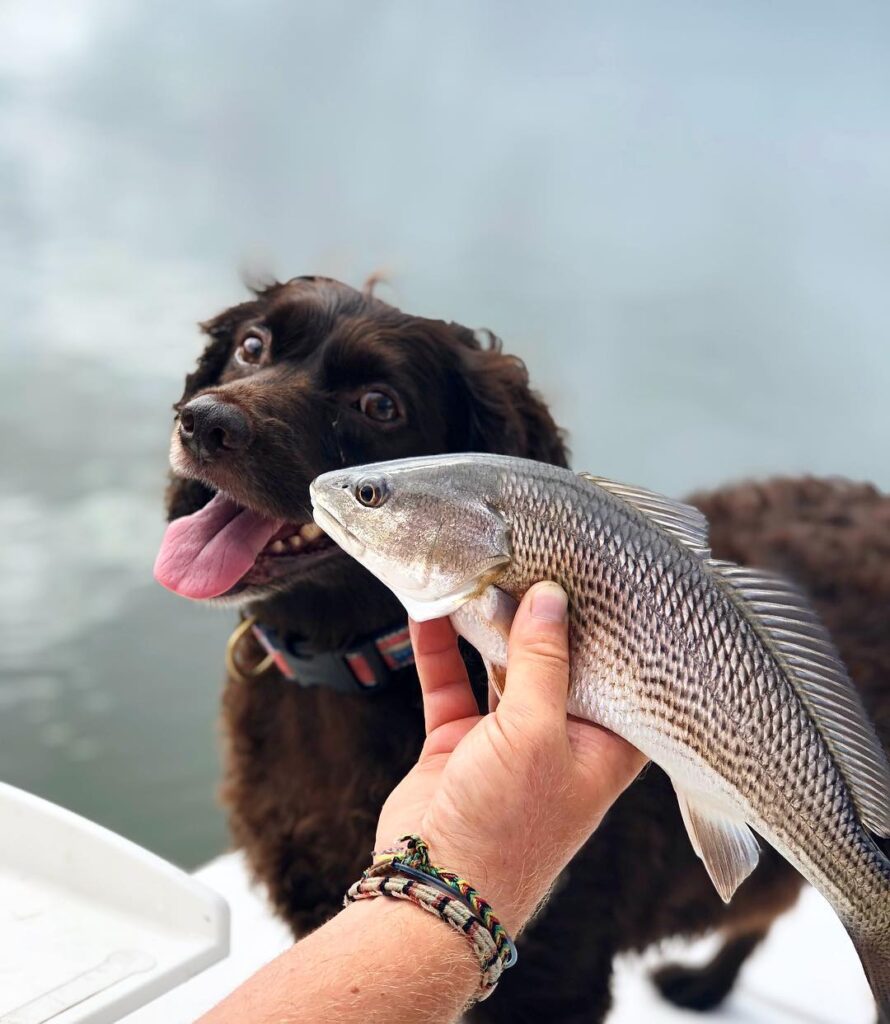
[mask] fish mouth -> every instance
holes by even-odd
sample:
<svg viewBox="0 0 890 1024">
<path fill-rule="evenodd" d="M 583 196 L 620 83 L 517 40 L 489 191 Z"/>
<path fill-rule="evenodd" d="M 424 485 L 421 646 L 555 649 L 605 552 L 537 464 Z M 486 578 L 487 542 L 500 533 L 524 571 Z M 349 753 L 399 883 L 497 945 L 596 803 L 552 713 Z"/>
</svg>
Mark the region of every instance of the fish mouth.
<svg viewBox="0 0 890 1024">
<path fill-rule="evenodd" d="M 310 498 L 312 506 L 313 516 L 316 527 L 341 548 L 354 558 L 359 559 L 367 552 L 367 546 L 358 539 L 349 529 L 320 503 L 313 483 L 310 487 Z"/>
</svg>

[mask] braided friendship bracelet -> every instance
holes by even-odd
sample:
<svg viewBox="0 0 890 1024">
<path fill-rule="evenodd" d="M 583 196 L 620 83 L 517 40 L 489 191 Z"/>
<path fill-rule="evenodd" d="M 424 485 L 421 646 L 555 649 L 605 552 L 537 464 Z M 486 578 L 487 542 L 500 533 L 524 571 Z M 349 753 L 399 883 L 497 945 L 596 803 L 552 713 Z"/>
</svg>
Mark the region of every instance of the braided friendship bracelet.
<svg viewBox="0 0 890 1024">
<path fill-rule="evenodd" d="M 516 947 L 490 906 L 470 884 L 455 873 L 438 869 L 430 862 L 428 846 L 418 835 L 402 837 L 399 846 L 373 854 L 372 864 L 350 888 L 344 899 L 344 904 L 383 895 L 409 900 L 442 919 L 452 927 L 468 936 L 480 965 L 482 976 L 479 999 L 486 999 L 495 988 L 504 970 L 514 965 L 518 957 Z"/>
<path fill-rule="evenodd" d="M 413 902 L 424 910 L 442 919 L 455 930 L 464 934 L 469 938 L 482 973 L 479 1000 L 485 999 L 493 991 L 499 980 L 504 968 L 493 939 L 473 912 L 456 898 L 443 893 L 437 888 L 406 877 L 391 876 L 374 878 L 363 878 L 352 885 L 346 896 L 345 903 L 386 895 Z"/>
</svg>

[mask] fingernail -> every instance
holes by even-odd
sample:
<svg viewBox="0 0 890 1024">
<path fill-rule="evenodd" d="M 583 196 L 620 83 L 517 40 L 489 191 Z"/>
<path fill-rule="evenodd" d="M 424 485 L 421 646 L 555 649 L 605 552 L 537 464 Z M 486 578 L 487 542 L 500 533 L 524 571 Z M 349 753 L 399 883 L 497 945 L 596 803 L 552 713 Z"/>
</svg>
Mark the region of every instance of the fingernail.
<svg viewBox="0 0 890 1024">
<path fill-rule="evenodd" d="M 531 609 L 532 618 L 545 621 L 560 622 L 566 620 L 568 601 L 566 593 L 557 583 L 545 583 L 538 586 L 532 596 Z"/>
</svg>

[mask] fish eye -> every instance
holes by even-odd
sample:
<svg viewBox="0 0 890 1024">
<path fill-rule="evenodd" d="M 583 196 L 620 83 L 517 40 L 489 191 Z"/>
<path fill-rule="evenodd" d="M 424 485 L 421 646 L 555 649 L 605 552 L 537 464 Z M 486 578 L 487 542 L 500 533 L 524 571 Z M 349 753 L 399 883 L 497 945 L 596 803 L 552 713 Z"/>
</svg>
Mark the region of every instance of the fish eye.
<svg viewBox="0 0 890 1024">
<path fill-rule="evenodd" d="M 388 496 L 388 492 L 385 483 L 381 480 L 374 480 L 366 479 L 359 482 L 355 488 L 355 496 L 358 502 L 365 507 L 376 508 L 382 505 Z"/>
<path fill-rule="evenodd" d="M 401 412 L 396 399 L 389 393 L 379 390 L 370 390 L 361 396 L 358 403 L 359 410 L 368 417 L 379 422 L 392 422 L 400 418 Z"/>
</svg>

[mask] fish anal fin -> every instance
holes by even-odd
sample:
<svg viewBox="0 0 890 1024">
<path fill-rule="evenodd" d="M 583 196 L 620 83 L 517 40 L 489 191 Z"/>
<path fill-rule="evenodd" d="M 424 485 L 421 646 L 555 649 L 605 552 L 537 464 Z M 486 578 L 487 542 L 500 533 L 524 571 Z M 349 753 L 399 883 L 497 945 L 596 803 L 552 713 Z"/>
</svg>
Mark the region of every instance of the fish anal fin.
<svg viewBox="0 0 890 1024">
<path fill-rule="evenodd" d="M 758 864 L 760 849 L 756 839 L 746 823 L 729 817 L 709 803 L 699 800 L 687 793 L 676 790 L 681 814 L 694 850 L 702 861 L 716 889 L 724 902 L 728 903 L 738 887 Z"/>
</svg>

